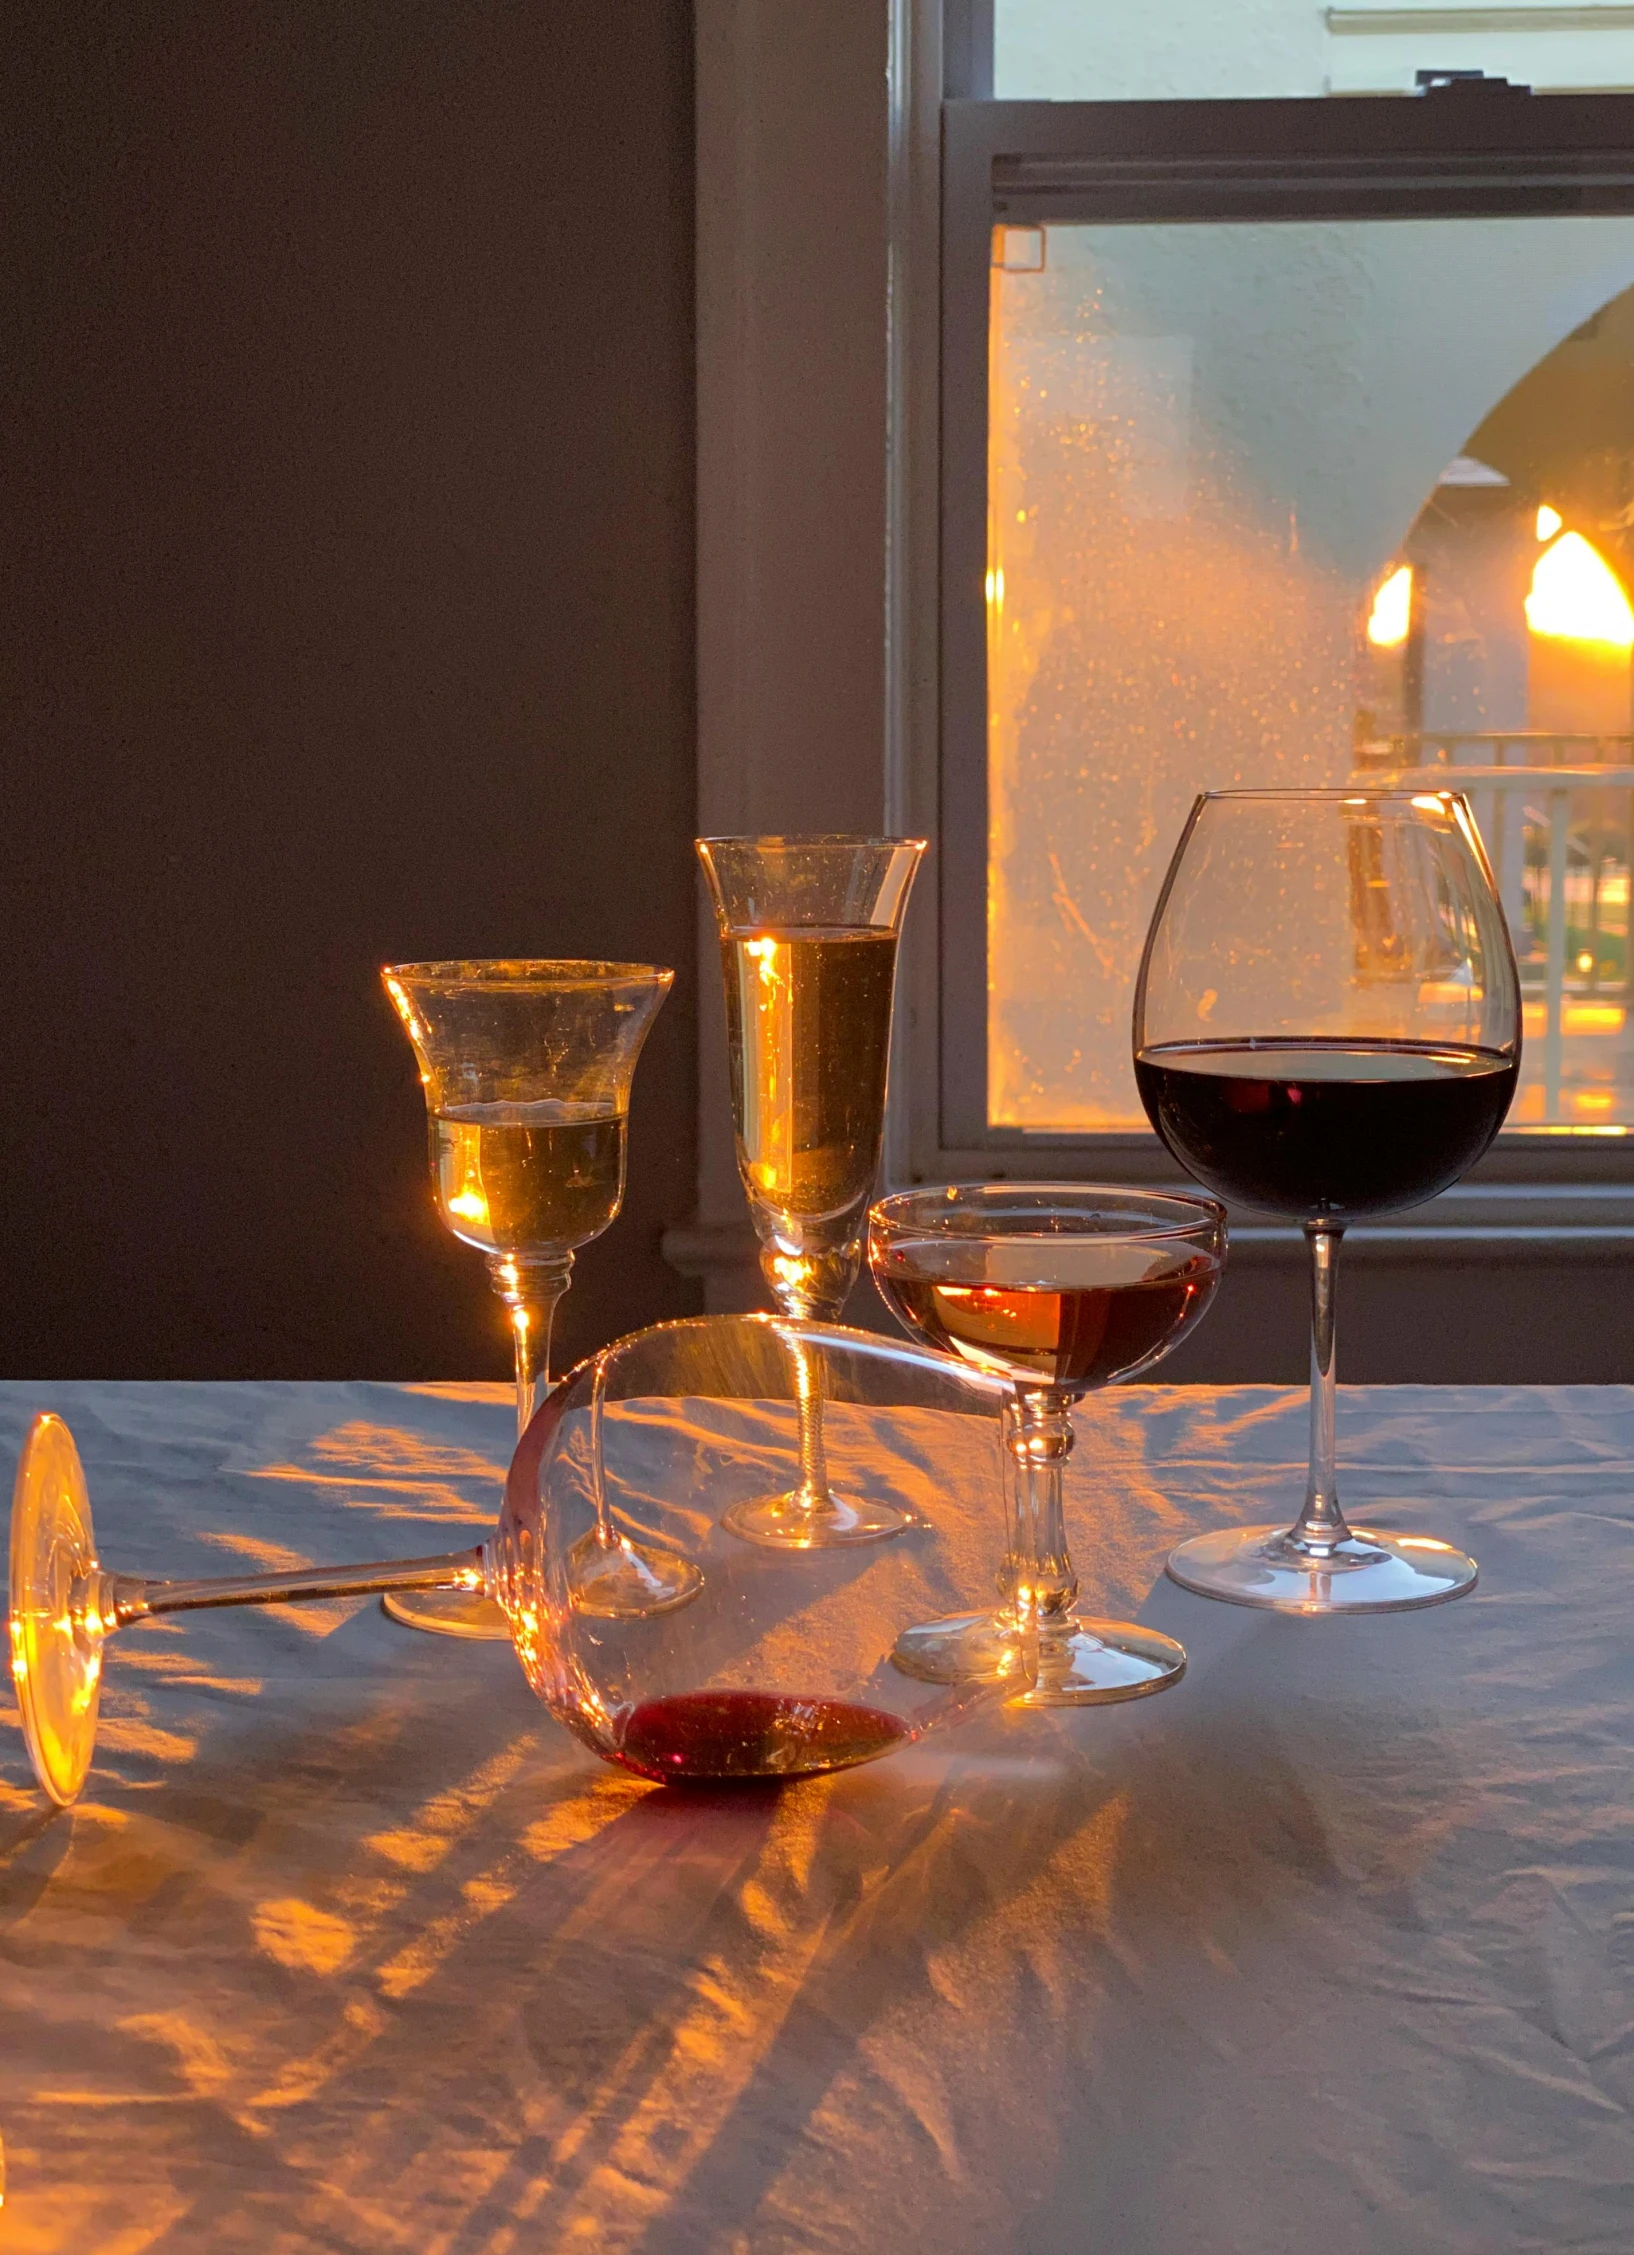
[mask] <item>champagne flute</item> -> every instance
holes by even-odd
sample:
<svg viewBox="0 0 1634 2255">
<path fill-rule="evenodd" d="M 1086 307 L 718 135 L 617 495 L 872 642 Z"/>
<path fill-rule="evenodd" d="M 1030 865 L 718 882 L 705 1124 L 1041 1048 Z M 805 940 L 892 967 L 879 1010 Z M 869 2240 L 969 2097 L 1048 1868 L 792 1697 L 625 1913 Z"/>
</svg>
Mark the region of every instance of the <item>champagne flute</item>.
<svg viewBox="0 0 1634 2255">
<path fill-rule="evenodd" d="M 867 1206 L 877 1173 L 884 1121 L 898 934 L 925 842 L 916 839 L 835 837 L 700 838 L 697 847 L 714 908 L 722 954 L 737 1157 L 761 1251 L 761 1270 L 780 1309 L 791 1318 L 837 1322 L 859 1270 Z M 830 1488 L 823 1445 L 821 1361 L 813 1359 L 801 1390 L 801 1477 L 795 1490 L 735 1504 L 724 1523 L 745 1539 L 782 1548 L 805 1549 L 877 1541 L 903 1531 L 911 1517 L 885 1500 L 837 1497 Z"/>
<path fill-rule="evenodd" d="M 673 972 L 645 965 L 596 961 L 449 961 L 387 966 L 381 976 L 416 1052 L 427 1104 L 431 1172 L 440 1218 L 456 1237 L 484 1253 L 494 1289 L 505 1306 L 513 1343 L 518 1434 L 527 1430 L 541 1377 L 547 1383 L 554 1310 L 570 1285 L 575 1252 L 607 1230 L 620 1211 L 625 1183 L 627 1118 L 632 1078 L 647 1031 L 673 983 Z M 667 1562 L 650 1560 L 606 1530 L 580 1560 L 584 1605 L 615 1616 L 639 1615 L 683 1600 L 696 1585 L 675 1586 Z M 385 1608 L 407 1626 L 502 1642 L 510 1633 L 497 1607 L 480 1591 L 389 1592 Z"/>
<path fill-rule="evenodd" d="M 998 1581 L 1001 1609 L 916 1625 L 899 1636 L 892 1658 L 904 1673 L 938 1682 L 982 1681 L 1024 1673 L 1034 1680 L 1013 1704 L 1051 1706 L 1110 1703 L 1156 1692 L 1179 1682 L 1187 1661 L 1179 1643 L 1139 1624 L 1081 1617 L 1063 1510 L 1063 1471 L 1074 1444 L 1071 1407 L 1086 1392 L 1148 1370 L 1197 1324 L 1213 1296 L 1225 1250 L 1224 1211 L 1211 1199 L 1073 1185 L 961 1185 L 896 1194 L 876 1203 L 869 1221 L 869 1256 L 876 1284 L 905 1327 L 939 1351 L 1014 1387 L 1004 1435 L 1010 1467 L 1009 1543 Z"/>
<path fill-rule="evenodd" d="M 1477 1565 L 1464 1553 L 1429 1537 L 1350 1528 L 1340 1506 L 1335 1468 L 1335 1288 L 1338 1251 L 1346 1226 L 1430 1199 L 1457 1181 L 1484 1153 L 1501 1127 L 1519 1076 L 1521 997 L 1510 937 L 1468 805 L 1459 794 L 1335 790 L 1209 793 L 1197 799 L 1164 881 L 1139 971 L 1133 1021 L 1135 1076 L 1149 1119 L 1180 1165 L 1214 1192 L 1301 1222 L 1310 1247 L 1312 1310 L 1310 1473 L 1305 1504 L 1294 1526 L 1224 1530 L 1181 1545 L 1167 1565 L 1174 1580 L 1206 1596 L 1298 1613 L 1393 1611 L 1449 1600 L 1475 1586 Z"/>
</svg>

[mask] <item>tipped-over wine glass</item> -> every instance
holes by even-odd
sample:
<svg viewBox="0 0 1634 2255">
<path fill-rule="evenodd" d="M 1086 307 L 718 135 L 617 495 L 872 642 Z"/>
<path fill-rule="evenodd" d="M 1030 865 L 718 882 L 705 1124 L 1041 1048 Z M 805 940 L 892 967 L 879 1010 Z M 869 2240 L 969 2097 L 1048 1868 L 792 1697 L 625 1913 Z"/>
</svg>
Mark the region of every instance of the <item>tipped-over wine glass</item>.
<svg viewBox="0 0 1634 2255">
<path fill-rule="evenodd" d="M 580 1364 L 544 1401 L 513 1456 L 498 1530 L 483 1545 L 442 1556 L 222 1579 L 162 1582 L 108 1571 L 98 1558 L 83 1470 L 68 1429 L 55 1415 L 35 1418 L 18 1465 L 10 1532 L 10 1645 L 13 1676 L 35 1775 L 59 1806 L 78 1796 L 92 1757 L 106 1641 L 144 1620 L 208 1608 L 435 1589 L 486 1594 L 500 1611 L 530 1686 L 554 1715 L 600 1756 L 659 1783 L 783 1780 L 859 1764 L 913 1743 L 1025 1685 L 1028 1654 L 1017 1651 L 1014 1674 L 989 1686 L 918 1699 L 888 1663 L 893 1636 L 939 1583 L 958 1585 L 956 1551 L 970 1516 L 960 1485 L 994 1476 L 1005 1389 L 940 1358 L 880 1337 L 757 1315 L 692 1319 L 634 1333 Z M 859 1494 L 913 1493 L 923 1523 L 913 1544 L 886 1547 L 859 1573 L 854 1559 L 746 1546 L 722 1531 L 723 1511 L 798 1465 L 805 1370 L 815 1360 L 830 1407 L 833 1446 Z M 690 1605 L 614 1615 L 585 1607 L 577 1561 L 604 1525 L 694 1593 Z"/>
<path fill-rule="evenodd" d="M 1213 1191 L 1304 1225 L 1312 1268 L 1311 1445 L 1307 1500 L 1294 1526 L 1222 1530 L 1182 1544 L 1167 1565 L 1174 1580 L 1205 1595 L 1298 1613 L 1389 1611 L 1446 1601 L 1473 1587 L 1478 1569 L 1467 1554 L 1429 1537 L 1350 1528 L 1340 1507 L 1335 1468 L 1335 1274 L 1345 1226 L 1414 1205 L 1450 1187 L 1484 1154 L 1502 1124 L 1517 1081 L 1521 1042 L 1520 992 L 1510 937 L 1466 802 L 1456 794 L 1337 790 L 1210 793 L 1197 800 L 1165 879 L 1138 976 L 1133 1028 L 1135 1074 L 1148 1118 L 1182 1167 Z"/>
<path fill-rule="evenodd" d="M 1140 1625 L 1081 1616 L 1063 1511 L 1063 1470 L 1074 1441 L 1070 1407 L 1085 1393 L 1147 1370 L 1195 1326 L 1213 1297 L 1226 1246 L 1224 1211 L 1211 1199 L 1074 1185 L 963 1185 L 901 1193 L 878 1201 L 869 1218 L 869 1257 L 876 1284 L 905 1326 L 943 1353 L 1009 1384 L 1014 1394 L 1006 1416 L 1008 1547 L 998 1579 L 1001 1609 L 913 1625 L 897 1641 L 894 1661 L 906 1673 L 933 1681 L 980 1681 L 1014 1672 L 1029 1639 L 1036 1637 L 1035 1680 L 1017 1703 L 1039 1706 L 1107 1703 L 1161 1690 L 1180 1680 L 1186 1656 L 1178 1642 Z"/>
<path fill-rule="evenodd" d="M 761 1249 L 761 1269 L 779 1308 L 790 1317 L 837 1322 L 860 1268 L 863 1227 L 878 1167 L 885 1112 L 897 939 L 923 840 L 849 837 L 722 838 L 696 841 L 721 939 L 737 1159 Z M 814 1361 L 806 1397 L 800 1479 L 790 1492 L 743 1500 L 729 1518 L 733 1531 L 751 1541 L 799 1550 L 876 1541 L 903 1531 L 910 1517 L 887 1498 L 835 1494 L 824 1458 L 820 1361 Z"/>
<path fill-rule="evenodd" d="M 530 1424 L 539 1379 L 548 1385 L 551 1330 L 556 1306 L 570 1285 L 575 1252 L 608 1229 L 623 1204 L 630 1085 L 645 1037 L 674 980 L 670 970 L 619 962 L 488 960 L 387 966 L 382 978 L 417 1054 L 427 1107 L 431 1173 L 440 1217 L 455 1237 L 485 1253 L 492 1285 L 505 1307 L 513 1340 L 518 1434 Z M 584 1599 L 612 1611 L 640 1611 L 684 1601 L 693 1587 L 610 1536 L 587 1546 L 580 1563 Z M 407 1626 L 503 1642 L 510 1632 L 495 1605 L 478 1591 L 392 1591 L 385 1608 Z"/>
</svg>

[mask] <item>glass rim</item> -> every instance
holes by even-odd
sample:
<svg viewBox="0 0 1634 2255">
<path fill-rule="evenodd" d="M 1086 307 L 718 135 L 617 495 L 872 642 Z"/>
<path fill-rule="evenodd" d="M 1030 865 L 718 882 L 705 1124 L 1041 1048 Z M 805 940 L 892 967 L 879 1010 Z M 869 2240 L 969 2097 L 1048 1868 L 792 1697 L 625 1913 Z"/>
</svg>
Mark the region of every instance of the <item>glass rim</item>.
<svg viewBox="0 0 1634 2255">
<path fill-rule="evenodd" d="M 909 836 L 862 833 L 839 833 L 737 834 L 696 835 L 693 846 L 700 851 L 706 847 L 739 846 L 766 849 L 805 849 L 826 847 L 891 849 L 914 848 L 922 852 L 928 849 L 929 839 Z"/>
<path fill-rule="evenodd" d="M 1285 787 L 1231 788 L 1199 792 L 1196 804 L 1232 801 L 1293 802 L 1373 804 L 1394 801 L 1420 806 L 1425 799 L 1454 800 L 1467 804 L 1467 792 L 1453 787 L 1397 786 L 1375 789 L 1363 786 L 1320 786 L 1308 788 Z"/>
<path fill-rule="evenodd" d="M 620 985 L 671 986 L 676 975 L 673 969 L 647 964 L 599 959 L 494 959 L 450 959 L 382 965 L 380 975 L 384 982 L 443 992 L 534 992 L 592 990 Z"/>
<path fill-rule="evenodd" d="M 1201 1190 L 1158 1191 L 1110 1184 L 1029 1182 L 988 1182 L 921 1186 L 888 1194 L 874 1202 L 868 1212 L 868 1232 L 940 1234 L 934 1226 L 937 1213 L 979 1214 L 985 1204 L 997 1205 L 1006 1198 L 1050 1200 L 1083 1208 L 1098 1200 L 1148 1208 L 1149 1221 L 1132 1216 L 1126 1225 L 1093 1232 L 1102 1241 L 1148 1242 L 1155 1239 L 1187 1237 L 1204 1228 L 1222 1229 L 1228 1221 L 1226 1205 Z M 1161 1219 L 1159 1208 L 1188 1210 L 1191 1218 Z M 910 1219 L 908 1210 L 926 1202 L 923 1215 Z M 1004 1234 L 1018 1236 L 1028 1234 L 1019 1230 Z"/>
</svg>

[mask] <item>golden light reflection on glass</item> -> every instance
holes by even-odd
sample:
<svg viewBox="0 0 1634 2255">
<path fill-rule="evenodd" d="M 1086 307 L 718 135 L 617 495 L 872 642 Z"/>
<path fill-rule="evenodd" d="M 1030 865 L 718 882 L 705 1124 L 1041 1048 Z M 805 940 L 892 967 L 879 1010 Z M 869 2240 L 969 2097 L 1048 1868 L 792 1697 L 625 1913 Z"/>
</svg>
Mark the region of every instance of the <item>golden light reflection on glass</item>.
<svg viewBox="0 0 1634 2255">
<path fill-rule="evenodd" d="M 1564 521 L 1560 513 L 1549 504 L 1542 504 L 1537 511 L 1535 521 L 1535 535 L 1539 542 L 1551 540 L 1561 529 Z"/>
</svg>

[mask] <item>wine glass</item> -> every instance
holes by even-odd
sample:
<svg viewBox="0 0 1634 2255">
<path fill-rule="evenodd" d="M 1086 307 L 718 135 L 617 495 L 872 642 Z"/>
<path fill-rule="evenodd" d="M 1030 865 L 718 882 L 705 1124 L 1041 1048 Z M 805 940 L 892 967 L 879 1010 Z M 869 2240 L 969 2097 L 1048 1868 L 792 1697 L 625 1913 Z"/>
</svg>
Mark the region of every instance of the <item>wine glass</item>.
<svg viewBox="0 0 1634 2255">
<path fill-rule="evenodd" d="M 894 1661 L 905 1673 L 935 1681 L 983 1680 L 1016 1669 L 1029 1640 L 1036 1637 L 1035 1681 L 1016 1703 L 1037 1706 L 1105 1703 L 1153 1693 L 1180 1680 L 1186 1653 L 1176 1641 L 1136 1624 L 1081 1617 L 1063 1514 L 1063 1469 L 1074 1442 L 1070 1406 L 1086 1392 L 1148 1370 L 1197 1324 L 1212 1299 L 1225 1253 L 1225 1212 L 1212 1199 L 1083 1186 L 998 1184 L 917 1190 L 883 1198 L 869 1216 L 869 1257 L 876 1285 L 906 1327 L 936 1349 L 1009 1384 L 1013 1395 L 1006 1417 L 1008 1547 L 997 1585 L 1003 1606 L 995 1613 L 956 1616 L 911 1627 L 897 1640 Z"/>
<path fill-rule="evenodd" d="M 1510 936 L 1466 801 L 1458 794 L 1336 790 L 1208 793 L 1197 800 L 1166 875 L 1139 971 L 1133 1025 L 1135 1074 L 1146 1113 L 1176 1160 L 1212 1191 L 1303 1223 L 1312 1263 L 1311 1450 L 1307 1500 L 1293 1528 L 1259 1527 L 1202 1535 L 1175 1550 L 1167 1570 L 1184 1587 L 1235 1602 L 1306 1614 L 1398 1610 L 1453 1599 L 1475 1585 L 1476 1562 L 1439 1540 L 1348 1527 L 1336 1491 L 1334 1426 L 1336 1261 L 1345 1226 L 1430 1199 L 1458 1180 L 1485 1152 L 1502 1124 L 1517 1082 L 1521 1044 L 1520 992 Z"/>
<path fill-rule="evenodd" d="M 878 1168 L 886 1099 L 895 967 L 900 924 L 925 842 L 911 839 L 838 837 L 718 838 L 696 840 L 717 923 L 723 964 L 737 1158 L 761 1249 L 761 1270 L 780 1310 L 793 1318 L 837 1321 L 859 1271 L 866 1210 Z M 729 1516 L 731 1530 L 750 1541 L 798 1550 L 876 1541 L 904 1531 L 910 1516 L 885 1498 L 838 1497 L 831 1489 L 824 1454 L 820 1358 L 805 1390 L 800 1479 L 790 1492 L 744 1500 Z"/>
<path fill-rule="evenodd" d="M 98 1559 L 84 1475 L 68 1427 L 54 1415 L 35 1418 L 18 1464 L 10 1531 L 10 1644 L 13 1676 L 35 1776 L 60 1806 L 77 1796 L 92 1760 L 104 1651 L 111 1636 L 145 1620 L 210 1607 L 439 1590 L 486 1595 L 500 1613 L 530 1685 L 557 1718 L 603 1758 L 658 1782 L 784 1779 L 857 1765 L 915 1742 L 1026 1685 L 1027 1654 L 993 1683 L 920 1699 L 889 1664 L 891 1638 L 936 1584 L 936 1534 L 955 1549 L 969 1520 L 960 1483 L 992 1476 L 1005 1388 L 934 1355 L 873 1335 L 752 1315 L 694 1318 L 637 1332 L 583 1361 L 542 1403 L 511 1463 L 499 1527 L 483 1545 L 442 1556 L 196 1581 L 153 1581 L 106 1571 Z M 876 1553 L 861 1574 L 849 1558 L 746 1546 L 721 1530 L 723 1506 L 792 1473 L 799 1460 L 803 1375 L 815 1361 L 852 1480 L 867 1494 L 913 1491 L 922 1498 L 921 1539 Z M 690 1605 L 609 1614 L 587 1603 L 578 1560 L 607 1524 L 694 1596 Z"/>
<path fill-rule="evenodd" d="M 608 1229 L 623 1204 L 630 1084 L 645 1037 L 674 980 L 670 970 L 617 962 L 496 960 L 389 965 L 381 975 L 419 1060 L 427 1107 L 431 1173 L 440 1217 L 457 1238 L 485 1253 L 492 1284 L 506 1308 L 513 1340 L 518 1434 L 527 1431 L 540 1378 L 548 1382 L 551 1329 L 557 1304 L 570 1285 L 575 1252 Z M 692 1593 L 610 1535 L 580 1559 L 587 1601 L 594 1581 L 601 1608 L 624 1612 L 679 1602 Z M 480 1592 L 392 1592 L 385 1608 L 407 1626 L 503 1642 L 510 1632 L 496 1607 Z"/>
</svg>

